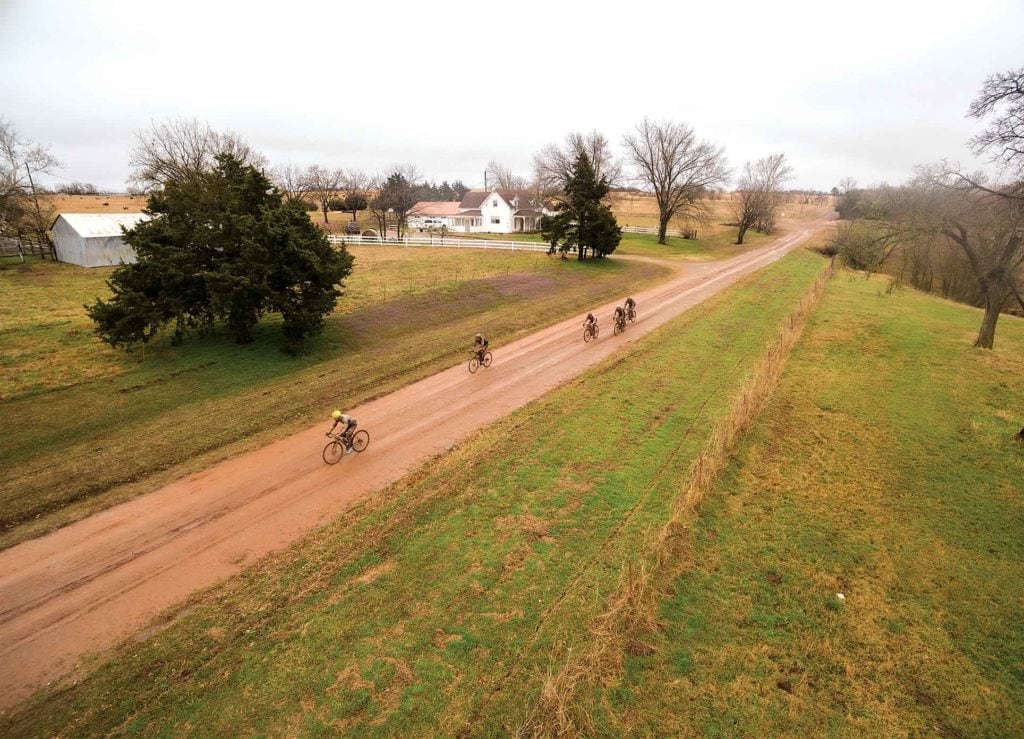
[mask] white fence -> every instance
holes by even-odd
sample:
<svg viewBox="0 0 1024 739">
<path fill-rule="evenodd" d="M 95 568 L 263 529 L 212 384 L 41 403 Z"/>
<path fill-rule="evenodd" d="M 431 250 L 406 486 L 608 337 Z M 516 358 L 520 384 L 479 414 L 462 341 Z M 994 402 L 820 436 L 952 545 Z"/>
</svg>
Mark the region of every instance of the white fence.
<svg viewBox="0 0 1024 739">
<path fill-rule="evenodd" d="M 422 246 L 433 247 L 489 249 L 520 250 L 546 253 L 549 249 L 548 244 L 507 240 L 427 236 L 381 237 L 346 235 L 329 235 L 328 238 L 331 243 L 351 245 Z"/>
<path fill-rule="evenodd" d="M 623 226 L 621 230 L 625 233 L 646 234 L 658 234 L 658 229 L 650 227 L 627 226 Z M 668 229 L 666 232 L 667 235 L 676 236 L 686 236 L 682 230 Z"/>
</svg>

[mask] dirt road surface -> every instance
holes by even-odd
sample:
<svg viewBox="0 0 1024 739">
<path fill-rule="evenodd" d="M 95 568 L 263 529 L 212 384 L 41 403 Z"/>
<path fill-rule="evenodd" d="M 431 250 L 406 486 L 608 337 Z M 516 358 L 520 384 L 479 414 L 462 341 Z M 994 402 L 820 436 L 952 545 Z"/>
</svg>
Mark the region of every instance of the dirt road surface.
<svg viewBox="0 0 1024 739">
<path fill-rule="evenodd" d="M 513 343 L 494 348 L 494 365 L 470 375 L 464 363 L 349 411 L 372 436 L 368 450 L 329 467 L 320 459 L 327 422 L 177 481 L 161 489 L 0 553 L 0 708 L 12 707 L 43 685 L 73 673 L 85 655 L 101 651 L 138 632 L 163 611 L 197 591 L 234 574 L 268 552 L 278 550 L 339 514 L 365 495 L 396 480 L 461 439 L 577 375 L 744 276 L 777 260 L 822 225 L 805 223 L 766 246 L 727 261 L 684 266 L 671 281 L 637 295 L 639 320 L 618 337 L 612 336 L 611 305 L 599 306 L 600 340 L 584 345 L 580 317 L 569 319 Z"/>
</svg>

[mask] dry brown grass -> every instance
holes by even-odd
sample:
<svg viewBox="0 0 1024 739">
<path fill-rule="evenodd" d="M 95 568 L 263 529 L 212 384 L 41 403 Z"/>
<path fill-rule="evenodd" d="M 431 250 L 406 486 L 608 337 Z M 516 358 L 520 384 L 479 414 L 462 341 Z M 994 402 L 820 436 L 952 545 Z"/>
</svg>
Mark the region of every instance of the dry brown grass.
<svg viewBox="0 0 1024 739">
<path fill-rule="evenodd" d="M 669 519 L 653 538 L 635 571 L 632 559 L 622 569 L 617 587 L 609 597 L 604 611 L 592 623 L 589 650 L 567 658 L 560 669 L 549 671 L 542 687 L 538 705 L 523 733 L 542 736 L 572 736 L 589 733 L 593 727 L 588 710 L 579 699 L 583 687 L 611 687 L 622 673 L 625 656 L 651 653 L 650 642 L 659 629 L 658 606 L 666 593 L 667 585 L 691 564 L 689 553 L 691 546 L 690 528 L 704 498 L 726 468 L 739 441 L 752 425 L 759 411 L 776 387 L 785 364 L 820 298 L 834 269 L 834 260 L 822 273 L 783 324 L 776 339 L 767 350 L 736 397 L 727 413 L 716 426 L 707 444 L 695 460 L 686 484 L 676 499 Z"/>
<path fill-rule="evenodd" d="M 142 195 L 114 194 L 92 195 L 73 195 L 55 194 L 47 196 L 44 200 L 46 206 L 52 208 L 55 213 L 114 213 L 139 212 L 146 206 L 146 197 Z"/>
<path fill-rule="evenodd" d="M 656 228 L 658 224 L 658 207 L 654 196 L 640 193 L 616 192 L 611 196 L 611 206 L 614 214 L 620 225 Z M 723 198 L 722 200 L 702 202 L 712 217 L 707 223 L 698 225 L 699 235 L 703 238 L 730 229 L 724 224 L 732 220 L 729 201 Z M 670 229 L 678 229 L 680 224 L 672 223 Z"/>
<path fill-rule="evenodd" d="M 658 206 L 654 197 L 648 194 L 619 191 L 611 195 L 611 207 L 620 225 L 656 228 L 658 224 Z M 727 224 L 735 220 L 732 209 L 733 199 L 732 193 L 724 193 L 718 200 L 705 200 L 700 204 L 710 215 L 705 223 L 695 224 L 702 239 L 736 228 Z M 786 202 L 779 209 L 779 217 L 781 221 L 800 221 L 813 220 L 825 217 L 833 208 L 831 198 L 822 203 Z M 681 223 L 672 223 L 669 228 L 678 229 Z"/>
</svg>

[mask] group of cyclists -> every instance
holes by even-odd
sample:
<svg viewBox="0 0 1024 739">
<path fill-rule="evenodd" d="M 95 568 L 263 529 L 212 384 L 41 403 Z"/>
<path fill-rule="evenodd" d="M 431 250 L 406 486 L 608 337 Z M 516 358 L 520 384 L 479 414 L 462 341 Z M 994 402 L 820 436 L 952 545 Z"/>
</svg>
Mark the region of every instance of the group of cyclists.
<svg viewBox="0 0 1024 739">
<path fill-rule="evenodd" d="M 333 422 L 331 428 L 325 435 L 336 439 L 343 444 L 346 454 L 353 451 L 352 441 L 358 425 L 355 418 L 343 413 L 339 410 L 335 410 L 331 415 Z M 615 334 L 621 333 L 625 328 L 627 321 L 632 322 L 636 321 L 636 301 L 631 297 L 627 297 L 622 306 L 616 306 L 613 314 L 614 330 Z M 477 333 L 474 337 L 470 353 L 479 365 L 488 366 L 489 342 L 481 333 Z M 584 322 L 584 338 L 586 342 L 598 336 L 598 323 L 594 314 L 589 312 Z M 341 425 L 340 433 L 335 434 L 335 430 Z M 471 359 L 471 372 L 473 367 Z"/>
<path fill-rule="evenodd" d="M 624 304 L 615 308 L 613 314 L 613 331 L 616 335 L 625 330 L 627 321 L 631 322 L 635 322 L 636 318 L 636 301 L 631 297 L 627 297 Z M 597 319 L 592 313 L 588 313 L 583 325 L 584 329 L 584 340 L 589 342 L 592 338 L 596 339 L 599 333 L 599 329 Z"/>
<path fill-rule="evenodd" d="M 344 447 L 345 453 L 353 452 L 353 437 L 358 426 L 357 420 L 353 417 L 343 413 L 339 410 L 335 410 L 331 415 L 333 423 L 330 429 L 324 435 L 337 439 Z M 480 333 L 476 333 L 470 352 L 480 365 L 487 366 L 490 362 L 486 360 L 489 350 L 489 340 Z M 341 427 L 339 431 L 335 433 L 339 426 Z"/>
</svg>

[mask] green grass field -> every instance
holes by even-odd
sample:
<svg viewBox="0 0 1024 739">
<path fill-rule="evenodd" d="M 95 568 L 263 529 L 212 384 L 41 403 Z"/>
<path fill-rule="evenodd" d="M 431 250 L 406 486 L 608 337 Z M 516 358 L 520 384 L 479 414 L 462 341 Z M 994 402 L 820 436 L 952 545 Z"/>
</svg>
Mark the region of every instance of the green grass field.
<svg viewBox="0 0 1024 739">
<path fill-rule="evenodd" d="M 737 246 L 735 228 L 693 240 L 689 240 L 678 237 L 667 237 L 665 246 L 658 244 L 656 235 L 644 234 L 623 234 L 622 241 L 616 253 L 673 258 L 683 261 L 711 261 L 731 258 L 763 245 L 772 239 L 778 238 L 778 233 L 769 236 L 752 231 L 748 232 L 742 245 Z"/>
<path fill-rule="evenodd" d="M 653 655 L 628 657 L 624 680 L 591 700 L 585 709 L 606 717 L 611 731 L 647 735 L 860 735 L 1019 736 L 1024 734 L 1024 536 L 1024 445 L 1011 439 L 1024 423 L 1024 320 L 1002 317 L 993 353 L 971 348 L 981 312 L 912 292 L 886 296 L 884 278 L 869 281 L 844 272 L 833 281 L 789 363 L 779 389 L 715 491 L 708 498 L 696 526 L 690 570 L 676 580 L 660 612 L 664 628 Z M 600 705 L 602 698 L 619 717 L 614 722 Z"/>
<path fill-rule="evenodd" d="M 153 734 L 348 733 L 401 734 L 508 733 L 528 720 L 546 673 L 589 641 L 587 626 L 617 582 L 623 564 L 664 519 L 696 453 L 784 319 L 824 266 L 822 258 L 801 250 L 676 319 L 601 366 L 493 425 L 307 538 L 206 595 L 198 596 L 172 625 L 143 642 L 124 645 L 114 659 L 73 686 L 42 693 L 2 721 L 0 732 L 13 735 L 132 733 Z"/>
<path fill-rule="evenodd" d="M 582 264 L 533 253 L 379 247 L 355 247 L 356 266 L 339 307 L 306 354 L 294 359 L 280 352 L 276 321 L 264 320 L 252 345 L 238 346 L 221 334 L 172 346 L 166 336 L 151 343 L 144 357 L 112 350 L 97 340 L 82 305 L 105 292 L 106 270 L 88 270 L 47 262 L 9 263 L 0 270 L 0 404 L 5 429 L 0 438 L 0 546 L 9 545 L 148 490 L 167 481 L 316 422 L 337 407 L 349 407 L 458 362 L 473 333 L 483 331 L 498 345 L 575 313 L 670 276 L 670 270 L 655 264 L 595 259 Z"/>
</svg>

